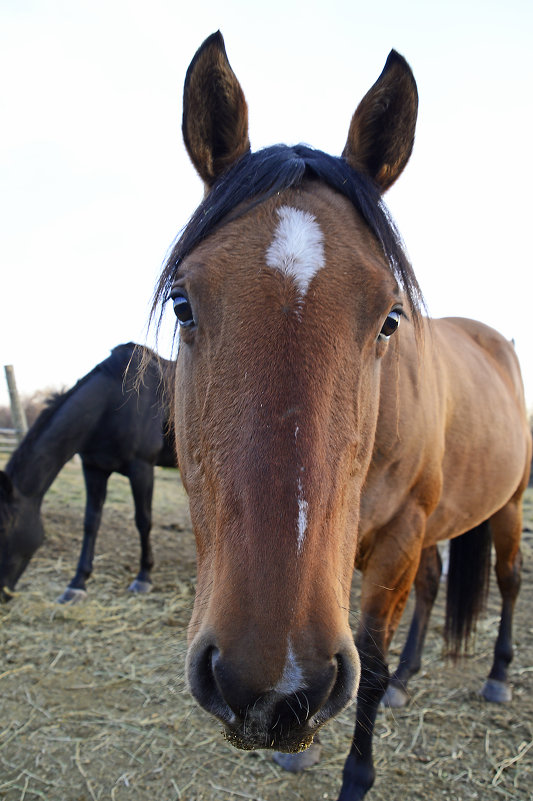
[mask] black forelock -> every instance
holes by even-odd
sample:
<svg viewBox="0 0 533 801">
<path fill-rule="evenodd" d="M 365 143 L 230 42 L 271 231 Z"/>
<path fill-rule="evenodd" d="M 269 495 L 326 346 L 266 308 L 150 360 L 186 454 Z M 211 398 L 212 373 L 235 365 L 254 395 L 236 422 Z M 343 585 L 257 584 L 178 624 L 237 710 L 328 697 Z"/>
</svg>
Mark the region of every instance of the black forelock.
<svg viewBox="0 0 533 801">
<path fill-rule="evenodd" d="M 424 305 L 422 294 L 395 224 L 381 197 L 380 190 L 370 178 L 355 170 L 342 158 L 329 155 L 306 145 L 301 144 L 296 146 L 275 145 L 253 153 L 247 153 L 218 180 L 195 212 L 174 245 L 166 262 L 154 294 L 151 318 L 167 299 L 180 264 L 192 250 L 225 223 L 236 207 L 247 203 L 241 213 L 281 191 L 300 186 L 305 178 L 318 179 L 348 198 L 361 215 L 380 244 L 391 271 L 407 296 L 415 324 Z"/>
</svg>

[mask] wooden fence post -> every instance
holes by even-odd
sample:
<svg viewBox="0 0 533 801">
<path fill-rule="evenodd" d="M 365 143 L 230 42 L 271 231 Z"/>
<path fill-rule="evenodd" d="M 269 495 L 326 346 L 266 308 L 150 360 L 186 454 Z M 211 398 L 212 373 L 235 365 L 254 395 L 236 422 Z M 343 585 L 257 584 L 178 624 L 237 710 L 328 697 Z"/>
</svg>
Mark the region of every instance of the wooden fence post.
<svg viewBox="0 0 533 801">
<path fill-rule="evenodd" d="M 13 365 L 5 365 L 4 367 L 7 385 L 10 398 L 11 411 L 13 420 L 13 424 L 18 442 L 20 443 L 28 429 L 26 416 L 19 397 L 15 377 Z"/>
</svg>

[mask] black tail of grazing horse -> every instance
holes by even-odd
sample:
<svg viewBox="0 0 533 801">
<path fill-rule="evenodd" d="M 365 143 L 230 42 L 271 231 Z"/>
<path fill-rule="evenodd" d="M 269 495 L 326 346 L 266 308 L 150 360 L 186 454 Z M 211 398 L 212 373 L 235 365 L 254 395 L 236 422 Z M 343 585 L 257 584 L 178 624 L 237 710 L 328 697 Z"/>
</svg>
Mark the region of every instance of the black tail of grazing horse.
<svg viewBox="0 0 533 801">
<path fill-rule="evenodd" d="M 451 540 L 447 586 L 446 611 L 444 634 L 447 650 L 450 656 L 455 659 L 465 651 L 471 634 L 475 628 L 476 621 L 485 608 L 489 587 L 492 537 L 489 522 L 486 521 L 462 535 Z"/>
</svg>

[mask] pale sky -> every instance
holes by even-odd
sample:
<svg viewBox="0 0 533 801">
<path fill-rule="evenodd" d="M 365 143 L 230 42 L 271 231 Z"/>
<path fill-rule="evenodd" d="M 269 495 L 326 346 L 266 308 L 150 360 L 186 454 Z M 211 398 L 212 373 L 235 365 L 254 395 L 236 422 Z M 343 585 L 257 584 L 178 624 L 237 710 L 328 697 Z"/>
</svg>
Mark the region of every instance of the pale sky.
<svg viewBox="0 0 533 801">
<path fill-rule="evenodd" d="M 303 141 L 334 154 L 341 153 L 355 106 L 380 73 L 391 47 L 406 57 L 414 72 L 420 95 L 419 120 L 413 156 L 403 175 L 386 197 L 406 244 L 432 316 L 463 315 L 483 320 L 515 340 L 524 373 L 528 403 L 533 408 L 532 288 L 531 213 L 533 102 L 533 4 L 531 0 L 359 1 L 206 0 L 202 2 L 99 0 L 0 0 L 0 259 L 0 366 L 13 363 L 20 392 L 70 386 L 123 341 L 154 342 L 145 332 L 151 296 L 166 250 L 202 198 L 202 185 L 189 162 L 181 138 L 181 99 L 185 71 L 198 46 L 213 30 L 222 30 L 230 60 L 248 99 L 252 147 Z M 170 309 L 159 342 L 159 353 L 169 357 L 173 317 Z M 5 381 L 0 375 L 0 404 L 8 403 Z"/>
</svg>

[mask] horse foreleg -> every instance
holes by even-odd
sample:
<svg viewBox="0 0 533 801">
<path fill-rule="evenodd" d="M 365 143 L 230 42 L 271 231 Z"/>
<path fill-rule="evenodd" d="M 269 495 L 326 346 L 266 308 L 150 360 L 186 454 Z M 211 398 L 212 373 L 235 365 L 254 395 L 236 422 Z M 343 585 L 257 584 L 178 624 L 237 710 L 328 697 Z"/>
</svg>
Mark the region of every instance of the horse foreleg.
<svg viewBox="0 0 533 801">
<path fill-rule="evenodd" d="M 373 731 L 380 702 L 388 685 L 389 673 L 385 657 L 394 632 L 403 612 L 420 560 L 420 549 L 425 516 L 417 510 L 403 521 L 406 526 L 390 526 L 389 531 L 381 531 L 374 538 L 375 545 L 370 562 L 364 569 L 361 598 L 361 621 L 356 640 L 361 666 L 361 677 L 357 696 L 356 723 L 352 745 L 344 767 L 343 780 L 339 801 L 360 801 L 373 785 L 375 776 L 372 752 Z M 404 548 L 400 551 L 395 544 L 404 532 Z"/>
<path fill-rule="evenodd" d="M 102 511 L 106 496 L 109 473 L 83 463 L 83 470 L 86 489 L 86 502 L 84 524 L 84 533 L 82 547 L 75 575 L 69 583 L 68 587 L 57 600 L 61 603 L 76 602 L 86 597 L 86 581 L 92 573 L 96 538 L 101 523 Z"/>
<path fill-rule="evenodd" d="M 142 460 L 137 460 L 131 464 L 128 474 L 135 506 L 135 521 L 140 537 L 141 552 L 139 573 L 128 588 L 130 592 L 147 593 L 152 589 L 151 572 L 153 565 L 153 557 L 150 539 L 152 520 L 152 504 L 154 480 L 154 469 L 152 465 Z"/>
<path fill-rule="evenodd" d="M 498 703 L 509 702 L 513 696 L 508 681 L 508 669 L 513 657 L 512 636 L 512 625 L 514 608 L 520 587 L 521 579 L 522 556 L 519 548 L 522 525 L 522 506 L 521 499 L 514 499 L 490 519 L 496 555 L 495 571 L 502 600 L 502 608 L 499 629 L 495 645 L 492 668 L 481 692 L 486 700 Z"/>
<path fill-rule="evenodd" d="M 399 708 L 405 706 L 408 702 L 407 684 L 410 678 L 420 670 L 421 658 L 431 613 L 438 592 L 442 568 L 442 563 L 438 548 L 434 545 L 423 550 L 414 583 L 415 591 L 415 607 L 408 634 L 397 668 L 391 677 L 382 701 L 384 705 L 393 708 Z"/>
<path fill-rule="evenodd" d="M 372 745 L 373 731 L 380 701 L 387 686 L 389 675 L 384 653 L 383 630 L 378 626 L 367 625 L 356 639 L 361 665 L 361 674 L 357 697 L 356 724 L 351 748 L 344 766 L 342 788 L 338 801 L 360 801 L 372 786 L 375 778 L 372 753 Z"/>
</svg>

